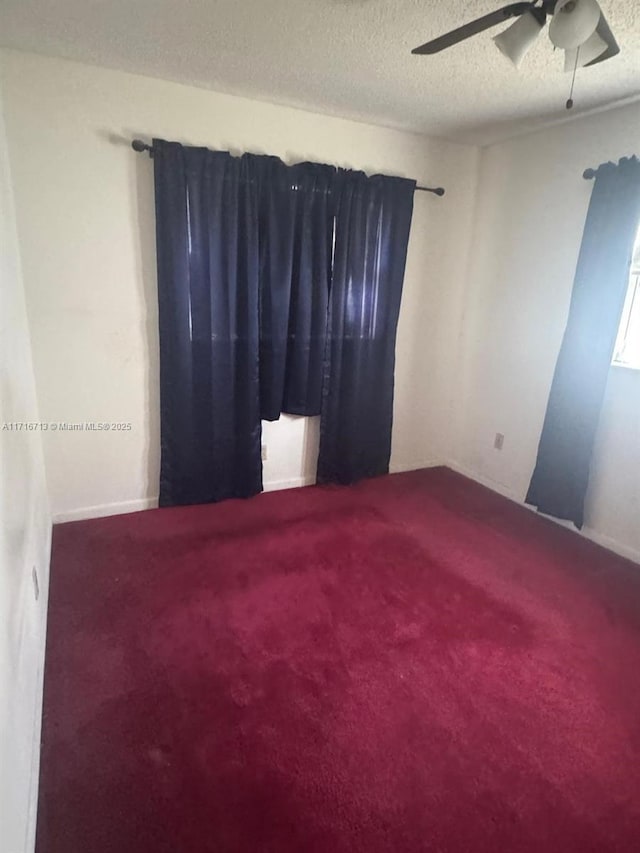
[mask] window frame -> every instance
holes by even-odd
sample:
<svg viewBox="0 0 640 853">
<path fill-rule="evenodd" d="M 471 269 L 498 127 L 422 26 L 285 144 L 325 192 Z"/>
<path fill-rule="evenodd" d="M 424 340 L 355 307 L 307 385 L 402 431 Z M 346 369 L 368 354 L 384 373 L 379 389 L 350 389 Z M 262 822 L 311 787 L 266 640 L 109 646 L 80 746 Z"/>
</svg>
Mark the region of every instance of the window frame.
<svg viewBox="0 0 640 853">
<path fill-rule="evenodd" d="M 614 367 L 640 371 L 640 230 L 634 247 L 633 260 L 630 270 L 624 306 L 621 317 L 611 364 Z M 634 332 L 638 337 L 634 337 L 634 345 L 630 356 L 625 357 L 625 352 L 629 347 L 628 336 Z"/>
</svg>

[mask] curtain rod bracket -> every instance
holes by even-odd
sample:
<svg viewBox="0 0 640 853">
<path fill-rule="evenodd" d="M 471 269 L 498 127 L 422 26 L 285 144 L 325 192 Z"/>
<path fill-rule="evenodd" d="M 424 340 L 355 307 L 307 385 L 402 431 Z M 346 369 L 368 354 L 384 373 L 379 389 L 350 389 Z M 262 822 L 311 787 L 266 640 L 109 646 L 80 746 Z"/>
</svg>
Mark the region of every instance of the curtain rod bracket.
<svg viewBox="0 0 640 853">
<path fill-rule="evenodd" d="M 152 146 L 139 139 L 132 139 L 131 146 L 134 151 L 138 153 L 148 152 L 150 158 L 153 158 L 154 151 Z M 441 187 L 434 188 L 417 185 L 414 190 L 418 191 L 429 192 L 441 197 L 445 194 L 445 189 Z"/>
</svg>

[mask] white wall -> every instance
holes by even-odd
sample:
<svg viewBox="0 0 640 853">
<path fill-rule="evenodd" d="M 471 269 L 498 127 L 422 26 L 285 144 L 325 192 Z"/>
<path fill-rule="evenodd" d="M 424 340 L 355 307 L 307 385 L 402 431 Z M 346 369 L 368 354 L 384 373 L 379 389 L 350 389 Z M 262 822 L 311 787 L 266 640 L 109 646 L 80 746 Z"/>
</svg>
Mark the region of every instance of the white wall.
<svg viewBox="0 0 640 853">
<path fill-rule="evenodd" d="M 640 106 L 613 110 L 482 150 L 133 75 L 5 50 L 0 56 L 5 82 L 6 117 L 41 415 L 44 422 L 131 421 L 129 433 L 45 432 L 45 454 L 53 511 L 61 519 L 153 506 L 158 491 L 158 360 L 152 162 L 129 149 L 130 138 L 158 136 L 230 150 L 274 153 L 291 162 L 306 159 L 414 177 L 422 183 L 446 185 L 444 199 L 417 193 L 398 338 L 392 471 L 446 462 L 518 500 L 523 500 L 532 470 L 555 361 L 564 328 L 591 184 L 581 178 L 584 167 L 635 152 L 640 130 Z M 616 368 L 611 374 L 588 501 L 587 533 L 624 553 L 640 556 L 640 478 L 634 476 L 640 456 L 640 375 Z M 312 481 L 317 444 L 317 421 L 286 417 L 264 428 L 266 488 Z M 506 435 L 502 452 L 492 449 L 495 432 Z"/>
<path fill-rule="evenodd" d="M 460 348 L 456 451 L 451 459 L 459 469 L 519 501 L 524 499 L 534 464 L 553 373 L 567 317 L 572 285 L 592 184 L 582 178 L 583 169 L 638 152 L 640 137 L 640 105 L 610 111 L 482 150 L 464 322 Z M 588 496 L 585 533 L 614 549 L 640 560 L 640 372 L 617 368 L 611 369 Z M 504 450 L 493 449 L 495 432 L 505 433 Z"/>
<path fill-rule="evenodd" d="M 16 232 L 11 181 L 6 144 L 2 103 L 0 97 L 0 848 L 3 853 L 25 853 L 33 850 L 38 767 L 50 536 L 49 510 L 46 496 L 42 448 L 39 433 L 2 429 L 3 424 L 15 422 L 37 422 L 39 418 L 36 402 L 27 322 Z M 32 581 L 32 566 L 37 568 L 41 595 L 36 603 Z"/>
<path fill-rule="evenodd" d="M 421 183 L 445 185 L 447 193 L 443 199 L 417 192 L 398 338 L 392 468 L 398 470 L 446 461 L 450 451 L 453 364 L 446 354 L 458 331 L 478 150 L 409 134 L 99 68 L 5 50 L 1 59 L 6 81 L 7 121 L 41 414 L 45 421 L 131 421 L 131 433 L 47 432 L 44 437 L 47 470 L 54 515 L 66 518 L 149 506 L 158 494 L 158 361 L 152 161 L 131 151 L 130 139 L 154 135 L 215 148 L 276 154 L 290 162 L 309 159 L 417 178 Z M 264 430 L 268 453 L 264 474 L 266 487 L 298 484 L 314 477 L 317 422 L 285 417 Z"/>
</svg>

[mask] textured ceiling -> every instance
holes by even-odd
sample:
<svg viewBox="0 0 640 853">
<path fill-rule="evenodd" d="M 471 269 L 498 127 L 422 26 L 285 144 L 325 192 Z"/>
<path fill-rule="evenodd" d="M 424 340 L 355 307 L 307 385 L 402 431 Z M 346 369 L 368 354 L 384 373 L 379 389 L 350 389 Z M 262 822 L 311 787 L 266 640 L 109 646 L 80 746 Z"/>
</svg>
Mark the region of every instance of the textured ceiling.
<svg viewBox="0 0 640 853">
<path fill-rule="evenodd" d="M 0 0 L 0 45 L 92 63 L 461 141 L 484 144 L 557 120 L 565 120 L 570 76 L 563 73 L 563 55 L 542 35 L 517 72 L 492 43 L 493 30 L 435 56 L 411 56 L 410 48 L 499 6 L 507 0 L 298 0 L 42 0 Z M 577 73 L 574 115 L 640 95 L 640 0 L 600 0 L 622 50 L 618 57 Z"/>
</svg>

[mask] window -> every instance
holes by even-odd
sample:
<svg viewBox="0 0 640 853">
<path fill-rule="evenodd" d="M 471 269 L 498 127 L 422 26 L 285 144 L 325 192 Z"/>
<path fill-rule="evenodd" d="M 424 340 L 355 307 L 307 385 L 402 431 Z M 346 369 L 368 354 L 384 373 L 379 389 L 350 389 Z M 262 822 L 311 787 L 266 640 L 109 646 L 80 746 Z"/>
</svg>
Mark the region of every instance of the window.
<svg viewBox="0 0 640 853">
<path fill-rule="evenodd" d="M 640 230 L 636 239 L 631 268 L 629 285 L 621 320 L 612 363 L 617 366 L 621 366 L 640 370 Z"/>
</svg>

